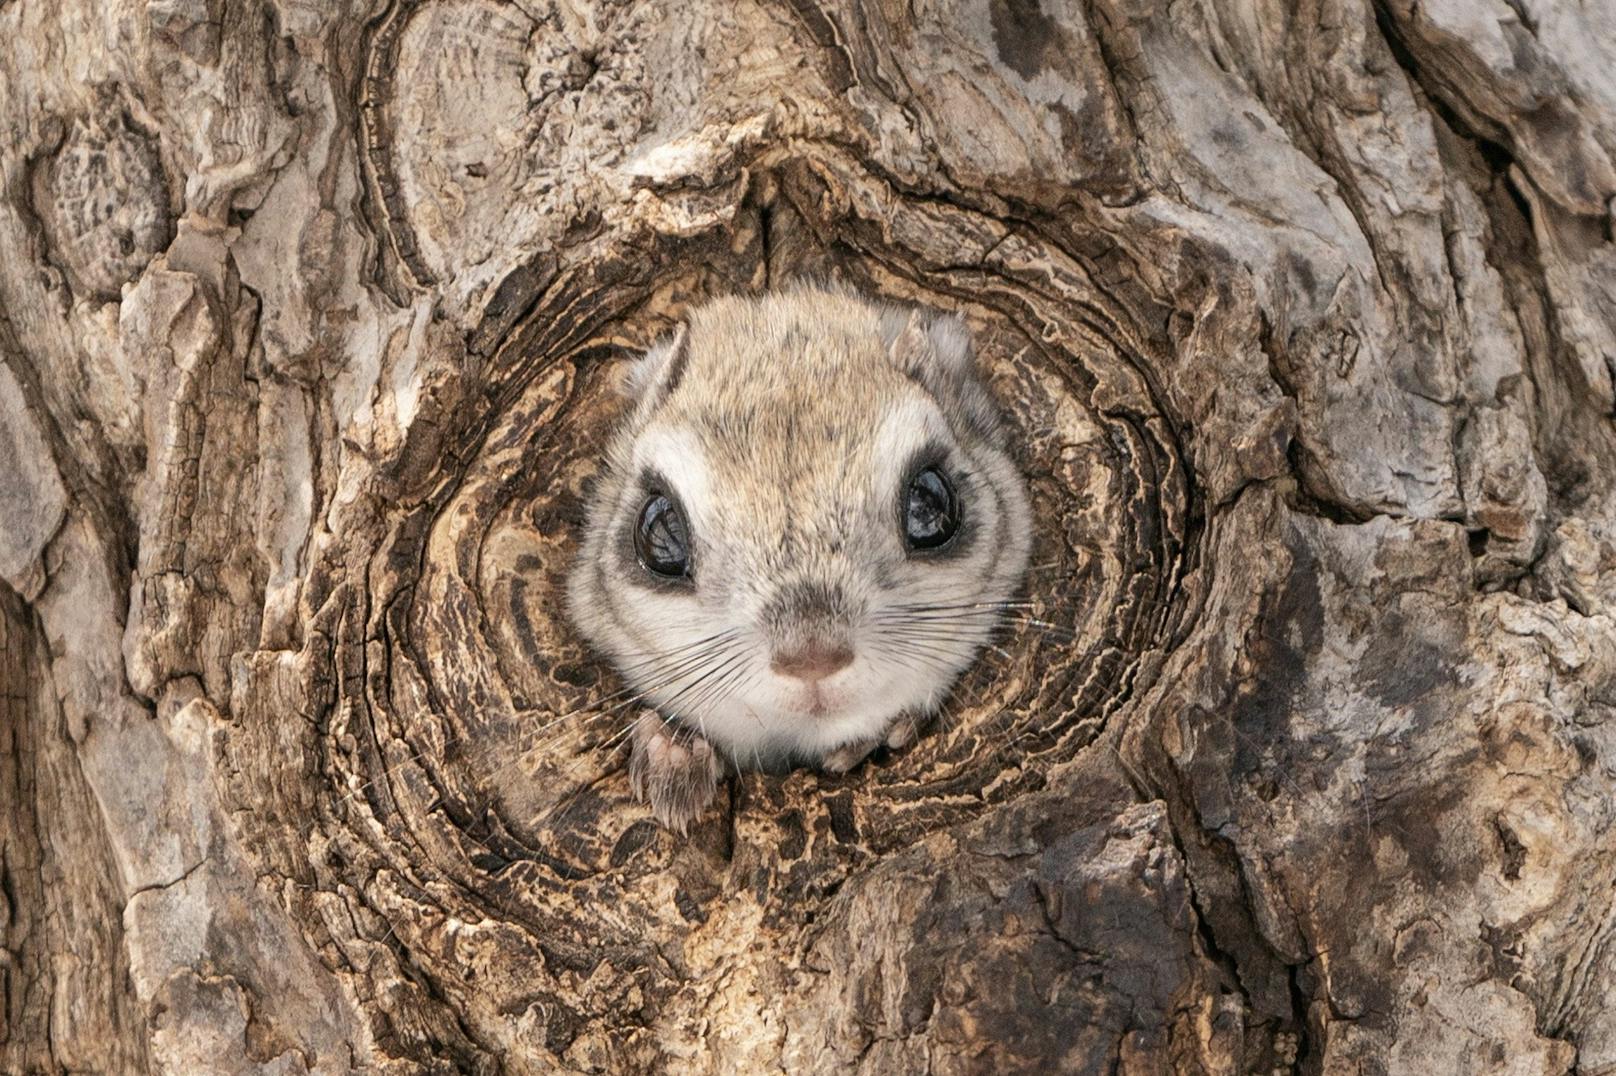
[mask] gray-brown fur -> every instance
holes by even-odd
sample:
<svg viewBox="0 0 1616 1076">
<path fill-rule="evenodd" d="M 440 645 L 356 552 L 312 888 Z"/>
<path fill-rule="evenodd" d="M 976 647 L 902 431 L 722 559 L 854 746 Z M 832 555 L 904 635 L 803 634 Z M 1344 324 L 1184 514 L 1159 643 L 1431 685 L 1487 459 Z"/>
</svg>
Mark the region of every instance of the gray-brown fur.
<svg viewBox="0 0 1616 1076">
<path fill-rule="evenodd" d="M 636 363 L 624 380 L 633 408 L 608 449 L 570 589 L 570 610 L 581 631 L 674 726 L 706 738 L 736 765 L 810 764 L 847 770 L 883 741 L 907 742 L 987 638 L 1026 565 L 1029 523 L 1022 483 L 1004 452 L 996 408 L 976 373 L 967 331 L 958 319 L 881 305 L 844 291 L 805 287 L 768 296 L 720 298 L 692 312 L 686 325 Z M 653 760 L 637 735 L 633 773 L 661 821 L 680 829 L 711 800 L 710 759 L 697 759 L 701 780 L 658 770 L 701 753 L 662 750 Z M 912 472 L 927 465 L 945 471 L 961 509 L 958 530 L 943 549 L 923 554 L 904 545 L 902 509 Z M 660 493 L 676 501 L 690 531 L 691 576 L 669 581 L 641 568 L 631 537 L 645 500 Z M 780 654 L 853 654 L 845 671 L 782 677 Z"/>
</svg>

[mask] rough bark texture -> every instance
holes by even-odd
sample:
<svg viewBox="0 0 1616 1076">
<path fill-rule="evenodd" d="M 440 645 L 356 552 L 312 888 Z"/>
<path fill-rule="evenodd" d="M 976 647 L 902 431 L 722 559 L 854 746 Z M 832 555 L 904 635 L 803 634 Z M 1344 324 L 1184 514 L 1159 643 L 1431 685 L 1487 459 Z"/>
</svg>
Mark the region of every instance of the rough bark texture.
<svg viewBox="0 0 1616 1076">
<path fill-rule="evenodd" d="M 1570 0 L 711 0 L 658 4 L 397 0 L 376 9 L 292 0 L 0 2 L 0 926 L 0 1067 L 9 1072 L 995 1071 L 1616 1074 L 1616 11 Z M 608 375 L 695 301 L 813 273 L 966 315 L 996 373 L 1040 512 L 1030 590 L 1061 629 L 1013 631 L 956 692 L 944 730 L 844 777 L 746 775 L 687 840 L 657 830 L 630 799 L 609 678 L 557 612 L 581 489 L 616 410 Z"/>
</svg>

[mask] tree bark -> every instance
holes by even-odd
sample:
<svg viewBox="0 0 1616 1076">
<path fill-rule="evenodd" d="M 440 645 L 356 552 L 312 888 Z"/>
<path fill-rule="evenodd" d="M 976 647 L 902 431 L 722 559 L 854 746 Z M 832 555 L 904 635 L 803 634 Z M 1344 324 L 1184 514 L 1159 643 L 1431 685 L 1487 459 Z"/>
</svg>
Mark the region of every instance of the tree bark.
<svg viewBox="0 0 1616 1076">
<path fill-rule="evenodd" d="M 6 1072 L 735 1072 L 1616 1073 L 1616 13 L 1570 0 L 989 0 L 985 2 L 397 0 L 370 9 L 297 0 L 0 1 L 0 744 L 0 1065 Z M 583 649 L 559 610 L 581 493 L 619 406 L 608 388 L 617 365 L 709 295 L 759 291 L 810 273 L 966 316 L 1006 406 L 1039 514 L 1029 593 L 1041 615 L 1007 634 L 953 695 L 939 730 L 846 776 L 742 774 L 688 839 L 660 831 L 630 798 L 612 676 Z"/>
</svg>

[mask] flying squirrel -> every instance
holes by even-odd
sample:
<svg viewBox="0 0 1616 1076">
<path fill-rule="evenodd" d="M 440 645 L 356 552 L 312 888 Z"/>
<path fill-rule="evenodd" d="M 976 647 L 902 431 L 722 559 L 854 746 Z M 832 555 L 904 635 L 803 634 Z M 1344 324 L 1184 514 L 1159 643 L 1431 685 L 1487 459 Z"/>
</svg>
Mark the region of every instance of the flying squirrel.
<svg viewBox="0 0 1616 1076">
<path fill-rule="evenodd" d="M 961 318 L 875 302 L 832 286 L 804 285 L 784 292 L 711 300 L 631 365 L 623 384 L 630 409 L 609 443 L 603 470 L 590 492 L 586 523 L 568 586 L 569 615 L 588 642 L 611 662 L 644 707 L 633 726 L 630 771 L 633 788 L 663 825 L 681 832 L 710 804 L 726 767 L 775 769 L 802 764 L 842 773 L 883 744 L 896 750 L 910 743 L 989 640 L 1026 570 L 1032 531 L 1025 484 L 1009 456 L 999 410 L 978 372 L 969 334 Z"/>
</svg>

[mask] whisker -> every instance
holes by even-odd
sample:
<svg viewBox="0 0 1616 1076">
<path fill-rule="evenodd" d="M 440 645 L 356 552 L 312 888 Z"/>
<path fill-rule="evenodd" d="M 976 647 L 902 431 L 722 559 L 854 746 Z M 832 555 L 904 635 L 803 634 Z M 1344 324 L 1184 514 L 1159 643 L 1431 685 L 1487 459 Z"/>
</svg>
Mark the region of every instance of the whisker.
<svg viewBox="0 0 1616 1076">
<path fill-rule="evenodd" d="M 706 670 L 695 680 L 681 688 L 662 707 L 670 712 L 682 709 L 690 712 L 702 707 L 718 692 L 724 690 L 747 672 L 750 665 L 750 653 L 743 649 L 726 656 L 720 664 Z M 673 727 L 672 736 L 676 742 L 682 730 L 692 738 L 700 734 L 705 740 L 704 717 L 698 713 L 697 719 L 703 731 L 678 723 L 674 718 L 658 712 L 658 717 L 667 725 Z M 569 806 L 552 816 L 535 819 L 530 825 L 552 827 L 558 825 L 571 805 L 577 802 L 576 793 L 569 801 Z M 629 722 L 609 739 L 606 743 L 626 737 L 635 723 Z M 585 755 L 563 773 L 563 777 L 569 776 Z M 681 706 L 681 700 L 698 688 L 702 689 Z"/>
<path fill-rule="evenodd" d="M 682 670 L 679 674 L 675 674 L 623 701 L 610 708 L 590 715 L 590 717 L 606 717 L 613 716 L 624 709 L 644 701 L 651 696 L 672 686 L 689 675 L 692 670 Z M 587 731 L 581 727 L 531 746 L 518 758 L 485 774 L 485 780 L 496 777 L 508 767 L 525 759 L 542 750 L 547 753 L 563 743 L 570 737 L 582 737 Z M 674 694 L 674 699 L 686 691 L 690 690 L 711 675 L 711 670 L 703 670 L 697 677 Z"/>
<path fill-rule="evenodd" d="M 887 606 L 878 611 L 872 619 L 878 620 L 902 618 L 914 614 L 921 614 L 973 610 L 1034 609 L 1040 608 L 1043 603 L 1033 602 L 981 602 L 952 604 L 922 603 L 898 604 Z"/>
<path fill-rule="evenodd" d="M 587 713 L 591 716 L 607 716 L 675 683 L 703 662 L 718 656 L 739 633 L 739 629 L 729 629 L 666 652 L 639 664 L 674 659 L 674 668 L 666 670 L 658 685 L 637 691 L 632 685 L 589 702 L 523 731 L 522 738 L 540 736 L 568 719 Z M 424 762 L 432 752 L 428 747 L 421 747 L 403 759 L 384 767 L 383 771 L 337 799 L 337 804 L 346 806 L 378 785 L 396 775 L 402 767 Z M 481 784 L 499 778 L 511 768 L 524 762 L 536 751 L 554 749 L 563 738 L 550 738 L 517 748 L 515 754 L 500 765 L 478 774 Z M 484 750 L 489 752 L 512 745 L 490 744 Z M 623 700 L 604 710 L 599 709 L 603 704 L 619 699 Z M 699 653 L 688 653 L 698 647 L 703 648 Z"/>
<path fill-rule="evenodd" d="M 912 658 L 925 662 L 945 674 L 951 674 L 954 670 L 954 662 L 947 658 L 955 655 L 937 648 L 927 648 L 899 642 L 874 644 L 880 649 L 892 657 L 902 660 Z"/>
<path fill-rule="evenodd" d="M 984 630 L 983 622 L 961 616 L 920 618 L 907 622 L 898 622 L 881 627 L 884 634 L 894 634 L 902 631 L 945 633 L 952 627 L 957 627 L 957 635 L 963 639 L 965 631 L 978 632 Z M 1012 626 L 1038 629 L 1041 634 L 1056 638 L 1075 639 L 1080 637 L 1080 633 L 1070 627 L 1037 618 L 1010 615 L 1001 620 L 987 623 L 989 627 Z"/>
<path fill-rule="evenodd" d="M 683 707 L 686 711 L 695 714 L 703 736 L 705 739 L 705 709 L 712 703 L 726 697 L 726 693 L 732 691 L 734 685 L 751 672 L 750 655 L 744 652 L 740 655 L 742 660 L 734 664 L 711 683 L 698 695 L 688 700 Z"/>
<path fill-rule="evenodd" d="M 635 723 L 628 722 L 590 752 L 581 754 L 558 776 L 562 782 L 570 777 L 585 760 L 599 757 L 603 749 L 608 757 L 629 741 Z M 554 804 L 527 823 L 531 828 L 552 830 L 561 823 L 566 814 L 581 802 L 584 788 L 576 788 L 560 803 Z"/>
<path fill-rule="evenodd" d="M 683 657 L 671 668 L 661 670 L 663 687 L 675 682 L 680 676 L 721 652 L 727 639 L 708 647 L 699 653 Z M 592 701 L 556 717 L 529 732 L 541 733 L 566 719 L 596 708 L 603 703 L 633 692 L 635 688 L 631 685 L 598 700 Z M 659 688 L 651 688 L 639 692 L 638 698 L 652 693 Z"/>
</svg>

